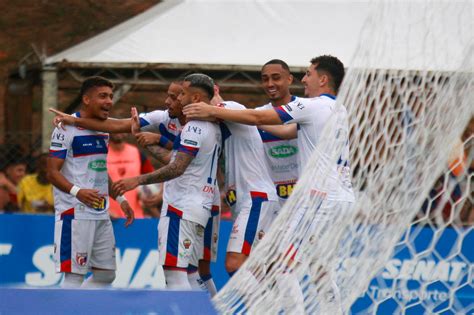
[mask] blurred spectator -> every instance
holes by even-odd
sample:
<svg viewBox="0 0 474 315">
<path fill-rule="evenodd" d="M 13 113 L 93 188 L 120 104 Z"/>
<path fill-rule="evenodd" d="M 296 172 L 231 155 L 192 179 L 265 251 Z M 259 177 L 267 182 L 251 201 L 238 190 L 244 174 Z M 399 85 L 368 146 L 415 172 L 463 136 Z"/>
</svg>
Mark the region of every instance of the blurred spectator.
<svg viewBox="0 0 474 315">
<path fill-rule="evenodd" d="M 447 171 L 437 179 L 422 207 L 422 211 L 437 225 L 453 224 L 458 225 L 472 225 L 474 221 L 473 198 L 471 189 L 473 177 L 472 144 L 474 140 L 474 136 L 472 135 L 468 138 L 463 137 L 464 141 L 458 140 L 449 158 Z"/>
<path fill-rule="evenodd" d="M 20 182 L 18 186 L 18 204 L 20 208 L 20 211 L 28 213 L 54 213 L 53 200 L 53 189 L 51 184 L 46 177 L 47 167 L 46 165 L 48 154 L 41 154 L 37 160 L 36 173 L 24 177 Z"/>
<path fill-rule="evenodd" d="M 0 187 L 3 191 L 0 196 L 0 206 L 3 202 L 3 210 L 10 212 L 17 211 L 19 210 L 17 198 L 17 187 L 22 178 L 26 175 L 26 161 L 23 159 L 18 159 L 14 160 L 6 161 L 6 166 L 0 173 Z M 7 193 L 8 199 L 6 196 Z"/>
<path fill-rule="evenodd" d="M 107 166 L 110 177 L 114 182 L 124 178 L 132 177 L 151 172 L 154 170 L 150 161 L 142 154 L 140 152 L 137 147 L 125 142 L 126 134 L 120 133 L 122 134 L 110 134 L 109 149 L 107 159 Z M 153 213 L 145 213 L 139 200 L 138 189 L 134 189 L 125 193 L 127 199 L 135 214 L 135 218 L 142 218 L 156 215 Z M 119 205 L 116 201 L 111 199 L 109 210 L 112 218 L 123 218 L 124 216 Z M 157 196 L 147 196 L 143 195 L 142 200 L 145 206 L 156 205 L 159 200 L 156 200 Z"/>
</svg>

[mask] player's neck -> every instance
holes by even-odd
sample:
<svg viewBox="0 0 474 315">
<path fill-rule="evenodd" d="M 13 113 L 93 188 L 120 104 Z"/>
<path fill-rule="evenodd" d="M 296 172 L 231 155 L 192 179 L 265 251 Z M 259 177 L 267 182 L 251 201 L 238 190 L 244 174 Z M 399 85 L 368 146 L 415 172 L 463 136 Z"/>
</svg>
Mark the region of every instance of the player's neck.
<svg viewBox="0 0 474 315">
<path fill-rule="evenodd" d="M 292 99 L 292 95 L 290 94 L 287 95 L 281 98 L 273 100 L 271 100 L 271 103 L 273 107 L 276 107 L 284 105 L 290 103 L 291 99 Z"/>
</svg>

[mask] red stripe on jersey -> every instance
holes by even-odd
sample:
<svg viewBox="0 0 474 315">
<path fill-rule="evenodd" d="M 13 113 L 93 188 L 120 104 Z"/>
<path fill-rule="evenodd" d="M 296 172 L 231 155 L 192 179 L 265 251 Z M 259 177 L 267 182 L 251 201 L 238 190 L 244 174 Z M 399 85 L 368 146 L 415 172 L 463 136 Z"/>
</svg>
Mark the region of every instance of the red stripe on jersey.
<svg viewBox="0 0 474 315">
<path fill-rule="evenodd" d="M 261 192 L 251 191 L 250 193 L 252 198 L 256 198 L 260 197 L 261 198 L 268 199 L 268 197 L 267 193 Z"/>
<path fill-rule="evenodd" d="M 180 210 L 170 205 L 168 205 L 168 207 L 167 211 L 173 212 L 174 213 L 180 217 L 181 219 L 183 215 L 183 211 Z"/>
<path fill-rule="evenodd" d="M 249 255 L 250 255 L 252 245 L 251 247 L 251 245 L 248 241 L 244 241 L 242 248 L 242 254 L 244 254 L 248 256 Z"/>
<path fill-rule="evenodd" d="M 74 208 L 71 208 L 61 213 L 61 219 L 63 219 L 65 215 L 66 216 L 73 216 L 74 218 Z"/>
<path fill-rule="evenodd" d="M 176 267 L 177 265 L 177 257 L 172 255 L 171 254 L 167 252 L 166 255 L 166 257 L 164 265 L 170 267 Z"/>
<path fill-rule="evenodd" d="M 210 248 L 206 247 L 204 247 L 204 249 L 203 260 L 208 261 L 212 260 L 211 259 L 211 255 Z"/>
<path fill-rule="evenodd" d="M 61 262 L 60 271 L 63 272 L 71 272 L 71 259 Z"/>
</svg>

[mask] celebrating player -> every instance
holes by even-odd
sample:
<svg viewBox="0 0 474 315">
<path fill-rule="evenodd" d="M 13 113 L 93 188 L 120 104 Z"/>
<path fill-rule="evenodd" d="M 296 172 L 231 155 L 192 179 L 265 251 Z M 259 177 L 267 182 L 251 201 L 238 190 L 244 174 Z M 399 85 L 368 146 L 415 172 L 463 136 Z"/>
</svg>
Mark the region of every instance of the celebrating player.
<svg viewBox="0 0 474 315">
<path fill-rule="evenodd" d="M 115 254 L 115 239 L 108 211 L 109 203 L 109 187 L 111 183 L 107 173 L 106 161 L 108 141 L 108 134 L 75 127 L 62 130 L 57 128 L 53 131 L 48 162 L 48 178 L 54 186 L 54 206 L 56 214 L 54 254 L 57 272 L 65 272 L 63 287 L 99 287 L 109 285 L 114 280 L 116 267 Z M 112 105 L 112 95 L 113 84 L 104 78 L 98 77 L 90 77 L 83 82 L 81 89 L 82 109 L 73 116 L 80 117 L 87 117 L 106 120 Z M 134 214 L 126 199 L 112 190 L 110 195 L 118 201 L 127 218 L 125 225 L 130 225 L 134 219 Z M 83 285 L 84 275 L 92 268 L 93 275 Z"/>
</svg>

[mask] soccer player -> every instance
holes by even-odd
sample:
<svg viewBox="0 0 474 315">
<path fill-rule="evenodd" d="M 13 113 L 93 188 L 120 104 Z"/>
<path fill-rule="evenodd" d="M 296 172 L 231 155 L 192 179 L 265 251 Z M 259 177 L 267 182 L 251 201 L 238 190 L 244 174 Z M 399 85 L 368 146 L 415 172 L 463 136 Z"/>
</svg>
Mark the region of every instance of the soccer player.
<svg viewBox="0 0 474 315">
<path fill-rule="evenodd" d="M 54 207 L 56 212 L 54 253 L 57 272 L 65 272 L 63 287 L 101 287 L 109 285 L 115 278 L 116 263 L 115 258 L 115 239 L 108 211 L 109 203 L 109 194 L 119 202 L 127 218 L 125 225 L 130 225 L 134 219 L 133 211 L 124 197 L 109 189 L 111 182 L 108 176 L 106 164 L 108 140 L 108 134 L 75 127 L 62 130 L 57 128 L 53 131 L 48 162 L 48 178 L 54 187 Z M 106 120 L 112 106 L 113 84 L 109 81 L 100 77 L 90 77 L 83 82 L 80 93 L 82 102 L 81 110 L 73 115 L 77 117 L 87 117 Z M 83 285 L 84 275 L 92 268 L 93 275 Z"/>
<path fill-rule="evenodd" d="M 298 147 L 296 139 L 283 139 L 259 128 L 259 131 L 263 142 L 266 158 L 269 168 L 270 175 L 275 185 L 277 194 L 279 197 L 280 205 L 282 206 L 291 193 L 298 178 L 298 162 L 297 158 Z M 291 95 L 289 88 L 293 81 L 293 77 L 287 64 L 283 61 L 279 59 L 274 59 L 269 61 L 262 67 L 261 74 L 262 86 L 270 101 L 268 104 L 255 108 L 259 110 L 272 109 L 296 100 L 296 97 Z"/>
<path fill-rule="evenodd" d="M 192 121 L 185 124 L 181 132 L 175 140 L 170 163 L 152 173 L 121 180 L 115 183 L 113 187 L 122 193 L 140 185 L 162 182 L 166 182 L 164 186 L 163 205 L 158 229 L 159 233 L 159 243 L 160 263 L 163 267 L 167 283 L 167 287 L 171 289 L 191 289 L 191 285 L 188 280 L 187 271 L 189 265 L 198 265 L 199 257 L 203 249 L 202 236 L 211 213 L 216 182 L 217 160 L 221 150 L 221 135 L 218 125 L 208 122 Z M 214 83 L 211 78 L 203 74 L 190 74 L 183 80 L 182 89 L 178 99 L 182 106 L 192 103 L 201 101 L 209 103 L 214 94 Z"/>
</svg>

